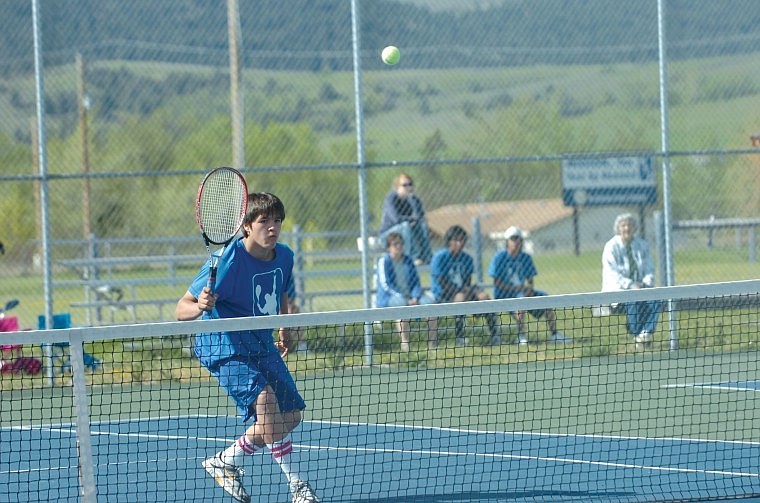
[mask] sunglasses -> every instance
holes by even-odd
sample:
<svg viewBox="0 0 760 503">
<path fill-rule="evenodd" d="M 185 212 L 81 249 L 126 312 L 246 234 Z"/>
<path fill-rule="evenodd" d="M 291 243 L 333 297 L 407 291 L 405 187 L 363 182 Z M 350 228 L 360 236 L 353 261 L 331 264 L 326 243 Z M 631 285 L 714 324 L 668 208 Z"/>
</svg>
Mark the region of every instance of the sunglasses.
<svg viewBox="0 0 760 503">
<path fill-rule="evenodd" d="M 414 185 L 413 182 L 407 182 L 402 184 L 403 187 L 412 187 Z"/>
</svg>

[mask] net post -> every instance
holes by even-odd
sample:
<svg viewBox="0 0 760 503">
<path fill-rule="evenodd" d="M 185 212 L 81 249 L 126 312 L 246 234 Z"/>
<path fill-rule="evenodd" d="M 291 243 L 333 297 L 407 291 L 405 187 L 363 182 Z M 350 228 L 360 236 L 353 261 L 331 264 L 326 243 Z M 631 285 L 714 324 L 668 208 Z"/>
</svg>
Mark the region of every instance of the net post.
<svg viewBox="0 0 760 503">
<path fill-rule="evenodd" d="M 97 503 L 97 492 L 93 467 L 94 463 L 91 440 L 90 417 L 87 391 L 85 377 L 84 354 L 83 344 L 84 340 L 79 329 L 71 329 L 69 335 L 70 353 L 74 404 L 77 417 L 76 422 L 76 434 L 78 465 L 82 503 Z"/>
</svg>

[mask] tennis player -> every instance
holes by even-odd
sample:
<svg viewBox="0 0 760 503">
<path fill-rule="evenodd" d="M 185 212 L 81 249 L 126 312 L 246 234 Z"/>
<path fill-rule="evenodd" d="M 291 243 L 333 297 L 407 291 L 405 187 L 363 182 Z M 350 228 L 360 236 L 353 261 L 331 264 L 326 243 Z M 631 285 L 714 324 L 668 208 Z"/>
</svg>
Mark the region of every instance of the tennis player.
<svg viewBox="0 0 760 503">
<path fill-rule="evenodd" d="M 298 451 L 293 448 L 290 434 L 300 423 L 305 404 L 283 359 L 287 352 L 289 333 L 282 328 L 276 343 L 271 330 L 204 333 L 196 334 L 194 351 L 199 360 L 218 381 L 235 403 L 244 422 L 254 420 L 243 435 L 224 450 L 205 460 L 202 465 L 222 488 L 237 501 L 248 503 L 251 499 L 241 480 L 243 460 L 266 446 L 287 478 L 294 503 L 319 503 L 315 493 L 304 477 Z M 293 251 L 278 240 L 285 214 L 284 204 L 274 194 L 255 193 L 248 196 L 248 210 L 242 225 L 242 236 L 227 247 L 219 261 L 215 292 L 212 296 L 206 285 L 209 273 L 209 262 L 203 266 L 185 294 L 179 301 L 175 312 L 178 320 L 263 316 L 287 313 L 288 300 L 286 288 L 293 269 Z"/>
</svg>

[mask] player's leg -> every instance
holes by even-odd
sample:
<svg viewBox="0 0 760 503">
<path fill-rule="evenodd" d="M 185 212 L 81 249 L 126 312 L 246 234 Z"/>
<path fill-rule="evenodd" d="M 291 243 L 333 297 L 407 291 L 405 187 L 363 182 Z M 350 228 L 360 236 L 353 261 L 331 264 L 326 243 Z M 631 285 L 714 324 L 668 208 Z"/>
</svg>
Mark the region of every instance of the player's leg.
<svg viewBox="0 0 760 503">
<path fill-rule="evenodd" d="M 561 332 L 557 330 L 556 317 L 555 311 L 551 308 L 547 308 L 547 309 L 536 314 L 544 315 L 547 325 L 548 330 L 549 328 L 550 335 L 546 342 L 552 342 L 561 343 L 570 342 L 572 339 Z"/>
<path fill-rule="evenodd" d="M 408 352 L 410 348 L 409 342 L 409 330 L 410 332 L 409 322 L 405 320 L 397 320 L 395 324 L 396 326 L 396 332 L 398 332 L 400 337 L 400 344 L 402 351 Z M 401 294 L 393 293 L 388 300 L 386 307 L 400 307 L 405 306 L 408 304 L 406 299 Z"/>
<path fill-rule="evenodd" d="M 455 340 L 457 346 L 463 346 L 467 345 L 467 340 L 465 336 L 465 316 L 454 316 L 455 324 Z M 451 301 L 454 302 L 463 302 L 467 300 L 467 292 L 457 292 Z"/>
<path fill-rule="evenodd" d="M 270 452 L 288 480 L 294 503 L 318 503 L 318 499 L 307 480 L 305 471 L 306 467 L 298 449 L 293 447 L 290 433 L 301 423 L 301 412 L 305 407 L 305 403 L 298 391 L 291 374 L 279 354 L 272 353 L 265 358 L 262 366 L 270 386 L 257 402 L 257 423 L 262 422 L 262 434 Z"/>
<path fill-rule="evenodd" d="M 426 222 L 424 221 L 418 221 L 415 225 L 411 227 L 412 240 L 413 240 L 410 250 L 410 256 L 414 259 L 417 265 L 426 264 L 430 263 L 432 256 L 432 252 L 430 247 L 429 232 Z"/>
<path fill-rule="evenodd" d="M 244 487 L 242 480 L 243 471 L 241 466 L 245 457 L 253 454 L 265 445 L 262 438 L 257 438 L 252 426 L 239 438 L 224 450 L 205 460 L 202 464 L 207 473 L 232 497 L 236 500 L 245 503 L 250 502 L 250 497 Z M 247 420 L 256 414 L 255 405 L 259 396 L 266 385 L 266 381 L 259 372 L 256 363 L 233 360 L 224 363 L 210 372 L 218 379 L 221 386 L 236 404 L 243 419 Z"/>
<path fill-rule="evenodd" d="M 651 344 L 651 332 L 646 332 L 645 327 L 647 306 L 645 302 L 631 302 L 625 304 L 625 309 L 627 316 L 627 323 L 628 329 L 636 345 L 636 349 L 643 349 L 647 347 Z"/>
<path fill-rule="evenodd" d="M 486 313 L 485 315 L 489 331 L 490 337 L 488 344 L 493 345 L 497 345 L 501 343 L 500 328 L 497 322 L 497 317 L 496 313 Z M 467 300 L 476 300 L 480 301 L 489 300 L 492 298 L 484 290 L 477 285 L 473 285 L 470 289 Z"/>
<path fill-rule="evenodd" d="M 438 339 L 437 341 L 438 333 L 438 319 L 434 317 L 426 319 L 428 330 L 428 348 L 433 349 L 438 346 Z"/>
<path fill-rule="evenodd" d="M 407 320 L 396 320 L 396 328 L 399 334 L 400 338 L 400 346 L 402 351 L 407 352 L 410 350 L 410 341 L 409 337 L 410 331 L 410 322 Z"/>
<path fill-rule="evenodd" d="M 428 331 L 428 347 L 431 349 L 436 348 L 438 344 L 437 340 L 438 326 L 438 319 L 433 317 L 426 320 Z M 428 290 L 419 298 L 419 305 L 428 305 L 436 303 L 435 297 Z"/>
<path fill-rule="evenodd" d="M 646 343 L 651 342 L 652 335 L 656 328 L 662 305 L 661 301 L 648 301 L 640 303 L 641 310 L 640 314 L 641 318 L 641 327 L 640 338 L 645 340 L 641 341 Z"/>
<path fill-rule="evenodd" d="M 648 301 L 649 313 L 645 326 L 645 330 L 652 332 L 656 329 L 656 327 L 662 307 L 662 301 Z"/>
<path fill-rule="evenodd" d="M 526 311 L 516 311 L 511 313 L 517 324 L 518 330 L 518 336 L 517 340 L 518 344 L 528 344 L 527 330 L 525 325 L 525 321 Z"/>
</svg>

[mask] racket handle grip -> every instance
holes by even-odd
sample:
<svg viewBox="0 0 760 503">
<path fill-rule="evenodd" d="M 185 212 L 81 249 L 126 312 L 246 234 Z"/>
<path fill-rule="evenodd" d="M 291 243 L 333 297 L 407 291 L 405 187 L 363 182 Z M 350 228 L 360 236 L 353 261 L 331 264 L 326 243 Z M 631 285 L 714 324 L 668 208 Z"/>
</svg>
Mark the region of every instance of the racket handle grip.
<svg viewBox="0 0 760 503">
<path fill-rule="evenodd" d="M 216 280 L 217 274 L 217 266 L 211 266 L 209 270 L 209 276 L 207 281 L 207 285 L 206 285 L 209 290 L 210 295 L 213 295 L 215 291 Z"/>
</svg>

